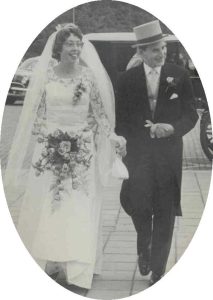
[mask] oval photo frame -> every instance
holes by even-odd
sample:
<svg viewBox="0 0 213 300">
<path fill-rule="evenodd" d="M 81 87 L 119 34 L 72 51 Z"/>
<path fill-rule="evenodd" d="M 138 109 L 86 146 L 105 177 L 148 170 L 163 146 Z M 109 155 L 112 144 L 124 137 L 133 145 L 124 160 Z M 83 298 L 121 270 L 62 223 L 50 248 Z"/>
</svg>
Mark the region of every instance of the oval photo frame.
<svg viewBox="0 0 213 300">
<path fill-rule="evenodd" d="M 201 182 L 203 182 L 204 181 L 202 177 L 200 180 L 199 177 L 196 177 L 196 180 L 194 182 L 195 183 L 195 186 L 197 184 L 197 179 L 200 184 L 201 187 Z M 191 191 L 189 188 L 187 192 L 188 184 L 185 185 L 185 186 L 182 187 L 185 188 L 186 190 L 185 190 L 186 194 L 190 194 Z M 124 224 L 121 224 L 122 226 L 121 227 L 124 225 L 125 225 L 124 227 L 126 231 L 126 228 L 128 228 L 128 226 L 130 225 L 131 228 L 131 225 L 129 223 L 127 223 L 127 227 L 126 227 L 126 224 L 124 223 Z M 187 227 L 189 225 L 189 228 L 191 224 L 189 224 L 187 225 L 187 223 L 188 221 L 186 221 L 186 223 L 184 224 L 184 222 L 183 222 L 183 226 L 186 226 Z M 189 175 L 190 178 L 189 179 L 191 180 L 191 174 Z M 137 277 L 139 275 L 140 276 L 139 274 L 136 274 Z M 191 186 L 194 186 L 193 184 L 190 186 L 191 189 Z M 189 208 L 189 213 L 191 213 Z M 106 274 L 105 275 L 107 275 L 108 273 L 106 272 Z M 139 291 L 136 288 L 137 292 Z M 187 204 L 185 208 L 187 208 Z M 201 215 L 201 211 L 200 211 L 200 215 Z M 195 219 L 199 219 L 199 218 L 195 218 Z M 90 297 L 88 293 L 88 297 Z M 190 184 L 191 184 L 191 181 L 190 181 Z M 206 187 L 204 183 L 204 186 Z M 206 190 L 203 191 L 206 192 Z M 121 225 L 118 223 L 118 225 Z M 132 232 L 132 230 L 129 231 Z M 101 281 L 99 281 L 99 284 Z M 2 131 L 4 133 L 4 131 Z M 208 166 L 208 164 L 206 164 Z M 201 181 L 199 182 L 199 180 Z M 189 195 L 187 195 L 188 197 Z M 186 218 L 187 220 L 188 218 Z M 193 220 L 194 218 L 192 218 Z M 194 225 L 193 223 L 192 225 Z M 188 243 L 188 241 L 186 243 Z M 111 249 L 109 251 L 111 251 Z M 3 138 L 2 138 L 3 141 Z M 108 227 L 108 226 L 105 226 Z M 108 254 L 108 253 L 105 253 Z M 121 253 L 118 253 L 121 254 Z M 107 271 L 107 270 L 104 270 Z M 199 207 L 199 205 L 198 206 Z M 125 221 L 125 222 L 127 222 Z M 190 239 L 191 240 L 191 238 Z M 190 166 L 191 167 L 191 166 Z M 193 167 L 193 166 L 192 166 Z M 206 166 L 205 166 L 206 167 Z M 186 174 L 186 173 L 185 174 Z M 187 177 L 186 177 L 187 178 Z M 194 191 L 193 191 L 194 192 Z M 122 219 L 122 218 L 121 218 Z M 124 218 L 125 219 L 125 218 Z M 190 218 L 189 218 L 190 219 Z M 184 221 L 185 221 L 185 220 Z M 191 221 L 191 220 L 190 220 Z M 119 227 L 119 226 L 118 226 Z M 180 226 L 181 227 L 181 226 Z M 193 227 L 193 226 L 192 226 Z M 196 226 L 195 226 L 196 227 Z M 111 233 L 111 232 L 110 232 Z M 112 248 L 113 248 L 113 247 Z M 131 247 L 130 247 L 131 248 Z M 120 273 L 119 273 L 120 274 Z M 122 276 L 122 275 L 121 275 Z M 98 280 L 97 280 L 98 281 Z M 140 280 L 139 280 L 140 281 Z M 103 283 L 102 283 L 103 284 Z"/>
</svg>

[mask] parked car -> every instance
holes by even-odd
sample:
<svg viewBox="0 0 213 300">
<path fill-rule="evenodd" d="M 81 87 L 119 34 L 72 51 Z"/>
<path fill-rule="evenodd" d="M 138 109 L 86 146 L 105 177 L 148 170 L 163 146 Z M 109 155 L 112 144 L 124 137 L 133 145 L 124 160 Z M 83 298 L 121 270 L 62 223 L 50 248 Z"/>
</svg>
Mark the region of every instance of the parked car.
<svg viewBox="0 0 213 300">
<path fill-rule="evenodd" d="M 11 84 L 9 90 L 6 101 L 7 104 L 12 104 L 16 101 L 20 101 L 19 100 L 23 101 L 30 81 L 33 70 L 35 67 L 39 59 L 39 56 L 38 56 L 26 59 L 23 63 L 21 63 L 16 72 L 14 76 Z M 56 60 L 52 59 L 51 63 L 54 64 L 56 63 Z"/>
<path fill-rule="evenodd" d="M 209 108 L 207 104 L 207 102 L 204 102 L 200 105 L 204 105 L 202 107 L 202 111 L 200 123 L 200 140 L 202 148 L 205 154 L 210 161 L 212 161 L 213 157 L 213 142 L 212 127 L 210 113 Z"/>
<path fill-rule="evenodd" d="M 34 57 L 27 59 L 22 63 L 21 63 L 16 72 L 14 76 L 11 84 L 9 90 L 6 102 L 8 104 L 12 104 L 17 100 L 23 100 L 28 86 L 33 69 L 38 61 L 39 57 L 39 56 L 35 57 Z"/>
</svg>

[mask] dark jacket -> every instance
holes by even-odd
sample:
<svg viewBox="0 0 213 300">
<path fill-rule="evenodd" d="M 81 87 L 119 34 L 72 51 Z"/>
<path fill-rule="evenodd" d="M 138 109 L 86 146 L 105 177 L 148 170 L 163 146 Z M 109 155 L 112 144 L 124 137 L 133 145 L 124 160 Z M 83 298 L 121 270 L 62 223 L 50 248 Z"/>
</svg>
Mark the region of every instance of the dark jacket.
<svg viewBox="0 0 213 300">
<path fill-rule="evenodd" d="M 186 70 L 174 64 L 165 64 L 162 68 L 160 78 L 158 98 L 154 116 L 152 119 L 147 92 L 146 79 L 144 68 L 142 64 L 123 73 L 118 82 L 116 93 L 116 133 L 123 136 L 127 139 L 127 155 L 124 161 L 130 173 L 130 181 L 134 173 L 134 169 L 140 159 L 141 156 L 146 157 L 146 155 L 156 155 L 160 157 L 165 156 L 168 161 L 176 180 L 175 203 L 176 215 L 181 215 L 180 200 L 182 165 L 182 137 L 194 127 L 199 117 L 196 112 L 192 85 Z M 170 123 L 174 128 L 174 135 L 167 138 L 155 139 L 151 139 L 149 133 L 149 129 L 144 127 L 147 119 L 155 123 Z M 120 195 L 126 199 L 120 199 L 123 206 L 127 213 L 131 214 L 131 207 L 127 191 Z M 175 99 L 169 99 L 173 95 Z"/>
</svg>

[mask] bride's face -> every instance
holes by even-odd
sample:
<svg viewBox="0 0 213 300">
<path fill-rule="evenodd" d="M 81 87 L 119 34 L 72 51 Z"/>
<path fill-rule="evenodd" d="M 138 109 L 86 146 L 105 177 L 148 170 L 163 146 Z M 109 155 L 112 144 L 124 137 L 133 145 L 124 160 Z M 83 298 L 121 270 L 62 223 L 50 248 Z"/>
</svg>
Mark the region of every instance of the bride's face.
<svg viewBox="0 0 213 300">
<path fill-rule="evenodd" d="M 61 55 L 61 61 L 73 62 L 77 61 L 80 55 L 82 49 L 83 43 L 78 37 L 73 34 L 71 34 L 64 43 L 62 48 Z"/>
</svg>

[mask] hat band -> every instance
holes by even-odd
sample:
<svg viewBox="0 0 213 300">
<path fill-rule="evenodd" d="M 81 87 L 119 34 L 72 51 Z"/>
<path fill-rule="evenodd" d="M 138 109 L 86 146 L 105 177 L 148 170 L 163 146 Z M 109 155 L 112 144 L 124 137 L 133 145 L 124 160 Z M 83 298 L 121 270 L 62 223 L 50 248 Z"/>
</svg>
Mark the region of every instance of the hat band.
<svg viewBox="0 0 213 300">
<path fill-rule="evenodd" d="M 148 38 L 138 40 L 136 43 L 138 44 L 141 43 L 149 43 L 154 42 L 164 37 L 163 36 L 162 34 L 159 34 Z"/>
</svg>

